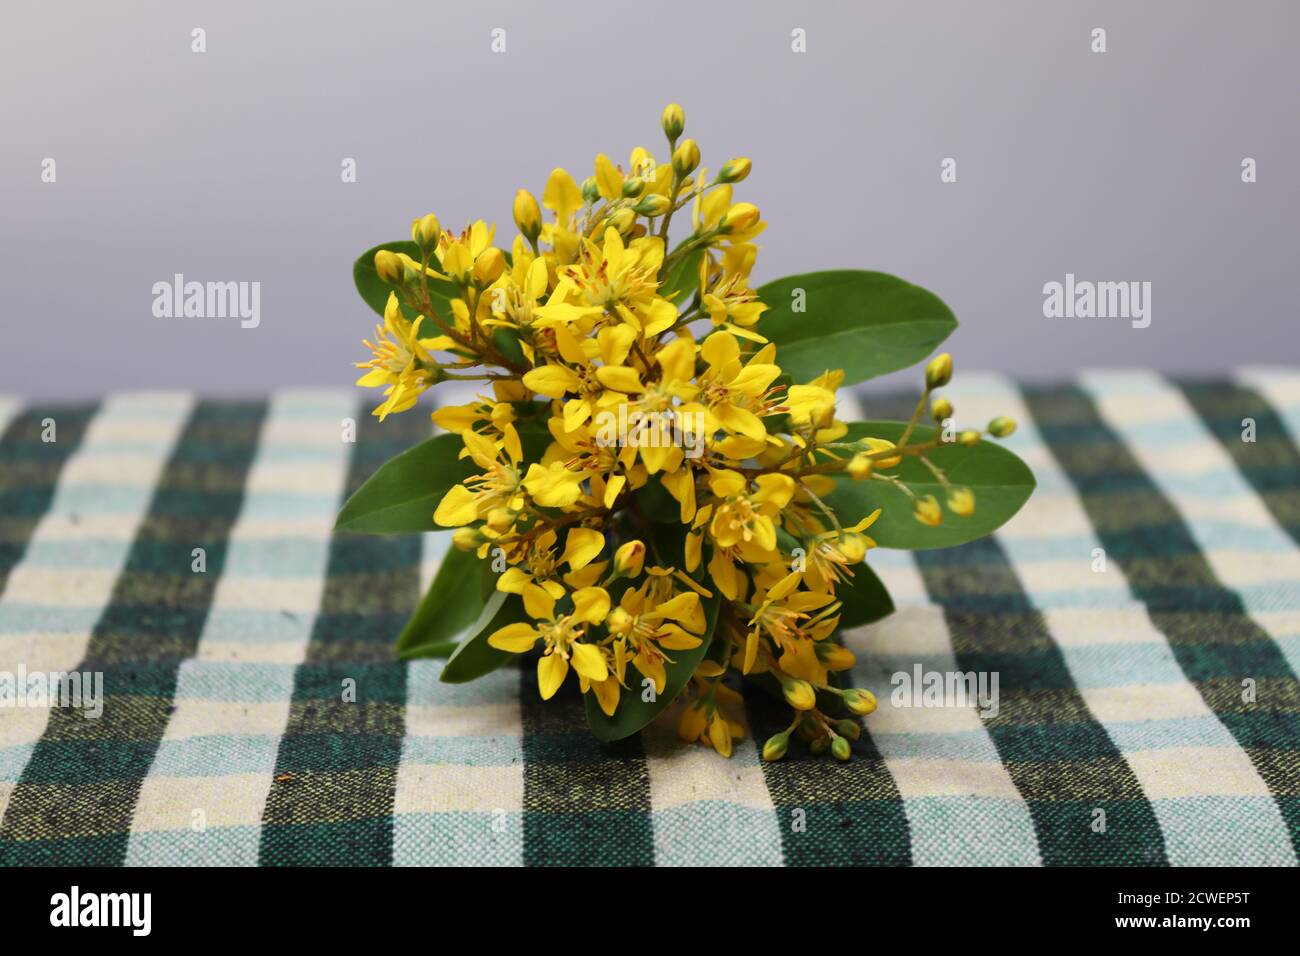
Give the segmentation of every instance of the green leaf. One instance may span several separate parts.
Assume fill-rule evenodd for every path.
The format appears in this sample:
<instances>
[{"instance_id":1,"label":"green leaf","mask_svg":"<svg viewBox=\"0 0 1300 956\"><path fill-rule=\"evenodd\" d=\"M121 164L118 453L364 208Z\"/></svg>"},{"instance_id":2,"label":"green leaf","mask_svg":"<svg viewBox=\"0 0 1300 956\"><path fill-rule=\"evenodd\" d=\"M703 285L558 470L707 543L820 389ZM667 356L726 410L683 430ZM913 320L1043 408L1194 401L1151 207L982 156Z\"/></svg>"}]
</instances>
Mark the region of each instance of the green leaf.
<instances>
[{"instance_id":1,"label":"green leaf","mask_svg":"<svg viewBox=\"0 0 1300 956\"><path fill-rule=\"evenodd\" d=\"M444 556L434 579L417 609L397 639L395 647L399 658L405 660L428 657L445 657L454 651L464 631L476 621L483 607L478 584L482 571L479 565L483 564L473 552L465 552L453 548Z\"/></svg>"},{"instance_id":2,"label":"green leaf","mask_svg":"<svg viewBox=\"0 0 1300 956\"><path fill-rule=\"evenodd\" d=\"M894 605L885 585L866 563L859 563L850 568L854 575L851 581L839 583L835 596L841 600L840 619L840 628L857 627L880 620L893 613Z\"/></svg>"},{"instance_id":3,"label":"green leaf","mask_svg":"<svg viewBox=\"0 0 1300 956\"><path fill-rule=\"evenodd\" d=\"M665 278L660 294L679 306L698 289L700 264L706 250L702 247L675 261L669 270Z\"/></svg>"},{"instance_id":4,"label":"green leaf","mask_svg":"<svg viewBox=\"0 0 1300 956\"><path fill-rule=\"evenodd\" d=\"M649 476L645 485L636 491L636 506L644 516L657 523L680 524L680 504L663 485L660 476L658 474Z\"/></svg>"},{"instance_id":5,"label":"green leaf","mask_svg":"<svg viewBox=\"0 0 1300 956\"><path fill-rule=\"evenodd\" d=\"M387 534L444 530L433 521L433 514L442 498L451 487L475 472L477 467L471 458L459 459L458 455L463 445L459 435L445 434L428 439L387 461L346 501L336 520L335 529L360 533Z\"/></svg>"},{"instance_id":6,"label":"green leaf","mask_svg":"<svg viewBox=\"0 0 1300 956\"><path fill-rule=\"evenodd\" d=\"M648 724L673 701L685 686L709 648L718 616L719 602L716 595L703 601L707 623L701 644L692 650L669 652L674 662L666 664L666 679L664 691L651 702L643 701L640 671L629 665L627 673L629 686L622 690L614 715L608 716L602 711L593 692L585 695L587 719L593 733L599 740L607 742L625 738L639 731Z\"/></svg>"},{"instance_id":7,"label":"green leaf","mask_svg":"<svg viewBox=\"0 0 1300 956\"><path fill-rule=\"evenodd\" d=\"M873 479L857 481L843 475L835 475L836 489L826 499L844 525L855 523L879 507L883 512L866 533L884 547L906 549L929 549L951 547L991 534L1018 511L1036 486L1031 470L1012 452L987 440L971 448L950 442L926 454L933 464L945 471L952 485L971 488L975 498L975 513L965 518L947 511L945 492L932 473L917 459L905 456L899 466L884 471L902 479L919 497L932 493L945 509L940 527L927 527L915 519L910 498L887 482ZM901 422L850 423L845 442L869 435L898 442L906 425ZM926 442L935 436L934 427L917 426L908 442Z\"/></svg>"},{"instance_id":8,"label":"green leaf","mask_svg":"<svg viewBox=\"0 0 1300 956\"><path fill-rule=\"evenodd\" d=\"M843 368L847 385L911 366L930 354L957 326L956 318L934 293L884 273L855 270L837 270L789 276L767 284L758 290L762 300L770 306L757 324L757 330L777 345L777 362L799 382L807 382L829 369ZM804 311L794 312L795 289L803 290Z\"/></svg>"},{"instance_id":9,"label":"green leaf","mask_svg":"<svg viewBox=\"0 0 1300 956\"><path fill-rule=\"evenodd\" d=\"M528 621L521 599L517 595L496 591L489 597L476 621L471 625L468 634L456 649L441 672L440 680L450 683L465 683L491 672L518 655L492 647L488 642L490 635L500 628L512 623Z\"/></svg>"},{"instance_id":10,"label":"green leaf","mask_svg":"<svg viewBox=\"0 0 1300 956\"><path fill-rule=\"evenodd\" d=\"M494 332L492 337L494 346L503 357L518 366L528 368L528 363L522 348L519 331L513 328L501 327Z\"/></svg>"},{"instance_id":11,"label":"green leaf","mask_svg":"<svg viewBox=\"0 0 1300 956\"><path fill-rule=\"evenodd\" d=\"M380 244L366 251L355 262L353 268L354 283L363 300L377 313L382 316L390 293L395 289L379 278L374 265L374 254L382 249L406 254L419 263L422 255L413 241L394 241ZM448 281L429 278L429 290L434 306L438 308L445 318L451 316L450 299L459 294L456 286ZM404 308L407 319L413 319L415 314ZM427 330L422 330L422 334L433 334Z\"/></svg>"}]
</instances>

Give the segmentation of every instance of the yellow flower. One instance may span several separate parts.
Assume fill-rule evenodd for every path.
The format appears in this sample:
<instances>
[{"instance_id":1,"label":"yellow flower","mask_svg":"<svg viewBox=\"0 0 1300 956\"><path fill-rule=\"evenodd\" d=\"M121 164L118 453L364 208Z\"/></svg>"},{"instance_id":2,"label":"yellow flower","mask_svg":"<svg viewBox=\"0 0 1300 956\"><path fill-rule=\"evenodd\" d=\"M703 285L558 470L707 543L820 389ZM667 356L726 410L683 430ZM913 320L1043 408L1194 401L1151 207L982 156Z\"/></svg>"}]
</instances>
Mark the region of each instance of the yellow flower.
<instances>
[{"instance_id":1,"label":"yellow flower","mask_svg":"<svg viewBox=\"0 0 1300 956\"><path fill-rule=\"evenodd\" d=\"M774 551L776 545L776 519L794 494L794 481L790 476L780 473L761 474L754 479L755 490L750 493L748 480L736 472L717 471L710 480L710 489L721 501L713 512L708 531L713 540L724 549L753 541L764 552Z\"/></svg>"},{"instance_id":2,"label":"yellow flower","mask_svg":"<svg viewBox=\"0 0 1300 956\"><path fill-rule=\"evenodd\" d=\"M477 220L458 236L444 231L439 238L437 255L444 271L451 280L463 285L471 283L476 262L485 255L491 256L492 243L496 227L489 227L483 220ZM496 250L496 255L500 255L500 250Z\"/></svg>"},{"instance_id":3,"label":"yellow flower","mask_svg":"<svg viewBox=\"0 0 1300 956\"><path fill-rule=\"evenodd\" d=\"M503 507L516 512L522 511L524 502L518 465L523 455L512 426L507 426L514 441L503 439L499 446L487 438L472 431L465 431L461 436L467 453L484 471L451 487L441 501L434 515L435 522L444 527L460 527L485 516L495 508ZM501 459L502 450L506 457Z\"/></svg>"},{"instance_id":4,"label":"yellow flower","mask_svg":"<svg viewBox=\"0 0 1300 956\"><path fill-rule=\"evenodd\" d=\"M862 533L876 521L882 512L878 507L871 514L852 526L820 533L805 542L805 562L804 579L811 590L833 592L836 583L849 581L854 574L848 568L862 561L869 549L876 547L875 540Z\"/></svg>"},{"instance_id":5,"label":"yellow flower","mask_svg":"<svg viewBox=\"0 0 1300 956\"><path fill-rule=\"evenodd\" d=\"M708 316L714 326L730 329L734 334L760 342L766 342L765 338L749 330L768 308L749 287L747 274L736 272L722 277L702 295L702 309Z\"/></svg>"},{"instance_id":6,"label":"yellow flower","mask_svg":"<svg viewBox=\"0 0 1300 956\"><path fill-rule=\"evenodd\" d=\"M949 492L947 501L951 511L958 516L966 517L974 513L975 507L975 501L973 493L967 488L952 488Z\"/></svg>"},{"instance_id":7,"label":"yellow flower","mask_svg":"<svg viewBox=\"0 0 1300 956\"><path fill-rule=\"evenodd\" d=\"M550 608L546 601L554 602L566 594L566 588L555 578L560 564L568 564L574 572L584 569L604 548L604 535L597 531L585 528L572 528L568 532L564 554L557 558L552 549L558 537L554 531L546 531L529 547L522 564L507 568L497 580L496 590L521 595L528 613L535 617L543 617Z\"/></svg>"},{"instance_id":8,"label":"yellow flower","mask_svg":"<svg viewBox=\"0 0 1300 956\"><path fill-rule=\"evenodd\" d=\"M536 616L533 624L521 622L507 625L495 631L488 639L489 646L511 653L523 653L532 648L539 639L546 643L545 651L538 663L538 684L541 697L546 700L553 696L562 684L571 664L581 677L594 682L604 682L609 674L605 651L597 645L584 640L589 625L599 624L609 611L610 603L609 594L599 587L587 587L572 593L574 612L554 618L554 601L548 597L537 609L545 612Z\"/></svg>"},{"instance_id":9,"label":"yellow flower","mask_svg":"<svg viewBox=\"0 0 1300 956\"><path fill-rule=\"evenodd\" d=\"M693 410L698 403L717 427L756 440L766 440L767 431L760 417L771 412L776 403L769 388L782 371L771 359L775 356L775 348L765 347L742 365L738 341L728 332L719 330L705 339L700 352L709 367L699 376L699 389L694 403L685 406L685 410Z\"/></svg>"},{"instance_id":10,"label":"yellow flower","mask_svg":"<svg viewBox=\"0 0 1300 956\"><path fill-rule=\"evenodd\" d=\"M703 624L698 595L692 591L683 592L664 602L650 602L648 583L642 587L625 591L617 607L608 616L607 626L617 645L621 644L628 659L643 676L653 680L657 693L663 693L666 681L665 662L671 661L663 650L688 650L699 646L702 638L689 632L683 625L696 624L701 631Z\"/></svg>"},{"instance_id":11,"label":"yellow flower","mask_svg":"<svg viewBox=\"0 0 1300 956\"><path fill-rule=\"evenodd\" d=\"M933 495L927 495L914 501L913 506L914 515L919 522L931 527L938 527L942 520L942 516L939 504Z\"/></svg>"},{"instance_id":12,"label":"yellow flower","mask_svg":"<svg viewBox=\"0 0 1300 956\"><path fill-rule=\"evenodd\" d=\"M437 380L437 367L430 352L451 345L450 340L443 336L421 339L418 332L426 323L421 316L414 322L405 319L395 293L390 293L385 309L383 325L376 325L375 342L363 342L373 353L373 359L356 364L356 368L369 369L355 383L361 387L386 386L385 399L373 412L381 421L389 414L405 411L414 405L422 393Z\"/></svg>"},{"instance_id":13,"label":"yellow flower","mask_svg":"<svg viewBox=\"0 0 1300 956\"><path fill-rule=\"evenodd\" d=\"M583 472L576 472L569 469L565 463L556 461L547 466L536 463L530 464L524 479L523 484L532 500L543 507L566 508L574 504L582 495L582 483L589 477Z\"/></svg>"},{"instance_id":14,"label":"yellow flower","mask_svg":"<svg viewBox=\"0 0 1300 956\"><path fill-rule=\"evenodd\" d=\"M951 403L932 392L952 378L951 356L931 360L915 421L894 439L853 436L835 413L844 377L831 346L822 373L795 383L761 331L767 306L751 283L764 223L759 207L737 192L752 170L748 158L733 158L711 177L695 140L684 139L684 112L674 103L661 116L671 158L662 164L640 146L622 163L601 152L583 181L555 167L538 198L525 188L515 192L509 247L495 245L495 227L476 219L458 234L445 231L432 213L413 220L408 254L382 247L373 259L378 276L398 291L389 298L359 384L386 389L377 417L411 408L423 391L442 379L488 383L472 401L434 410L433 424L457 437L474 474L445 491L433 516L460 551L494 559L496 598L516 622L490 630L488 645L513 654L538 648L538 692L552 698L573 669L582 694L621 722L648 687L677 710L679 736L729 757L745 729L736 718L741 699L723 680L736 672L767 674L795 710L793 722L763 745L765 759L781 759L795 731L813 750L848 760L860 729L856 721L833 720L816 708L818 695L839 694L855 716L876 708L873 696L830 679L854 666L854 655L836 639L843 609L874 540L867 534L882 512L843 515L838 489L856 479L859 489L891 487L911 500L915 519L927 525L974 512L975 500L927 456L942 445L932 429L914 427L926 407L940 421L951 417ZM998 417L988 424L988 436L1010 435L1015 423ZM967 428L957 444L978 445L984 433ZM905 458L919 458L918 468L895 470Z\"/></svg>"},{"instance_id":15,"label":"yellow flower","mask_svg":"<svg viewBox=\"0 0 1300 956\"><path fill-rule=\"evenodd\" d=\"M663 241L656 237L637 238L626 244L616 227L605 230L601 246L586 238L582 238L577 261L561 270L561 280L546 305L536 310L538 316L548 320L568 323L604 314L619 318L647 337L656 335L671 327L678 319L677 307L657 294L659 283L657 274L663 261Z\"/></svg>"}]
</instances>

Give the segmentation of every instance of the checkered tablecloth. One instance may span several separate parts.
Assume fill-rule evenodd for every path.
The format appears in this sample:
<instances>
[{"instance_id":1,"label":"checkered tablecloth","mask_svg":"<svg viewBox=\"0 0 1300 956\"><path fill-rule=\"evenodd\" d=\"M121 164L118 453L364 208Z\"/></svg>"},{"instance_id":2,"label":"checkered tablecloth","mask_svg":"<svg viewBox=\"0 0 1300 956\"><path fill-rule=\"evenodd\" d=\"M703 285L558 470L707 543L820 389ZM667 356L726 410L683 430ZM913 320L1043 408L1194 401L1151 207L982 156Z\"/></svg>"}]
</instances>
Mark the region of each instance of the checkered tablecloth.
<instances>
[{"instance_id":1,"label":"checkered tablecloth","mask_svg":"<svg viewBox=\"0 0 1300 956\"><path fill-rule=\"evenodd\" d=\"M468 686L439 683L440 661L394 662L389 646L437 565L447 536L372 538L331 533L339 502L386 458L427 434L428 416L414 412L376 424L353 391L283 391L264 401L208 400L180 394L117 394L84 406L0 400L0 682L7 673L102 672L106 699L98 720L70 708L20 707L0 689L0 858L7 865L54 864L1227 864L1296 864L1300 825L1300 373L1252 370L1211 382L1173 381L1141 371L1086 374L1069 386L1019 387L997 376L963 376L951 391L962 424L1010 413L1022 424L1008 444L1035 469L1040 486L1021 514L992 538L946 552L871 552L900 609L890 619L845 635L859 659L853 678L881 699L848 765L793 753L782 763L761 763L755 748L784 716L760 694L750 694L749 737L730 761L677 742L670 725L610 747L589 736L576 693L543 704L530 671L510 666ZM893 706L890 676L919 665L928 671L997 672L1001 692L996 717L971 708ZM899 417L906 400L862 393L842 402L842 417ZM356 442L342 441L342 421L357 419Z\"/></svg>"}]
</instances>

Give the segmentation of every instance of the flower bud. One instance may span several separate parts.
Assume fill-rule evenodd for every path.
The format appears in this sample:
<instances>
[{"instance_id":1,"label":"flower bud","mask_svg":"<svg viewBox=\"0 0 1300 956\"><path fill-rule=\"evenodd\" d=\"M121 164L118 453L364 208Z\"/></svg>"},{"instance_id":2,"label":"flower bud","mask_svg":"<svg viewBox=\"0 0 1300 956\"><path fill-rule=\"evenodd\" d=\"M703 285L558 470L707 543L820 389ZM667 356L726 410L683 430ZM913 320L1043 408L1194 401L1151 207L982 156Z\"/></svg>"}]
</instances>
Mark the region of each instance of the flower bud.
<instances>
[{"instance_id":1,"label":"flower bud","mask_svg":"<svg viewBox=\"0 0 1300 956\"><path fill-rule=\"evenodd\" d=\"M861 733L861 727L856 721L849 719L843 719L836 722L834 728L837 733L850 740L856 740L860 739Z\"/></svg>"},{"instance_id":2,"label":"flower bud","mask_svg":"<svg viewBox=\"0 0 1300 956\"><path fill-rule=\"evenodd\" d=\"M816 695L813 686L805 680L787 678L782 681L783 695L788 703L796 709L805 711L813 709L816 704Z\"/></svg>"},{"instance_id":3,"label":"flower bud","mask_svg":"<svg viewBox=\"0 0 1300 956\"><path fill-rule=\"evenodd\" d=\"M503 533L512 528L518 516L518 512L508 508L498 507L489 511L486 520L487 526L496 532Z\"/></svg>"},{"instance_id":4,"label":"flower bud","mask_svg":"<svg viewBox=\"0 0 1300 956\"><path fill-rule=\"evenodd\" d=\"M645 545L639 540L632 540L623 544L616 550L613 560L614 570L619 577L635 578L641 574L643 568L646 551Z\"/></svg>"},{"instance_id":5,"label":"flower bud","mask_svg":"<svg viewBox=\"0 0 1300 956\"><path fill-rule=\"evenodd\" d=\"M608 224L614 227L620 234L625 236L630 233L635 223L636 215L632 209L625 207L617 210L607 218Z\"/></svg>"},{"instance_id":6,"label":"flower bud","mask_svg":"<svg viewBox=\"0 0 1300 956\"><path fill-rule=\"evenodd\" d=\"M1008 437L1014 433L1017 427L1017 422L1013 419L1005 416L1001 416L990 421L987 430L994 436L998 438L1004 438Z\"/></svg>"},{"instance_id":7,"label":"flower bud","mask_svg":"<svg viewBox=\"0 0 1300 956\"><path fill-rule=\"evenodd\" d=\"M855 688L845 691L842 696L845 704L852 713L861 716L868 715L875 711L877 706L876 697L868 690Z\"/></svg>"},{"instance_id":8,"label":"flower bud","mask_svg":"<svg viewBox=\"0 0 1300 956\"><path fill-rule=\"evenodd\" d=\"M798 724L797 731L801 739L806 742L810 742L816 739L821 733L821 729L815 718L810 714L805 714Z\"/></svg>"},{"instance_id":9,"label":"flower bud","mask_svg":"<svg viewBox=\"0 0 1300 956\"><path fill-rule=\"evenodd\" d=\"M855 664L856 658L852 651L838 644L828 641L816 642L815 648L817 657L829 670L836 671L846 670Z\"/></svg>"},{"instance_id":10,"label":"flower bud","mask_svg":"<svg viewBox=\"0 0 1300 956\"><path fill-rule=\"evenodd\" d=\"M671 141L675 141L684 130L685 121L683 108L678 103L670 103L663 111L661 119L662 128L667 138Z\"/></svg>"},{"instance_id":11,"label":"flower bud","mask_svg":"<svg viewBox=\"0 0 1300 956\"><path fill-rule=\"evenodd\" d=\"M692 704L685 709L680 717L677 728L679 737L683 740L689 742L696 742L705 731L708 721L708 715L704 708L698 702Z\"/></svg>"},{"instance_id":12,"label":"flower bud","mask_svg":"<svg viewBox=\"0 0 1300 956\"><path fill-rule=\"evenodd\" d=\"M721 167L716 180L721 183L733 183L743 181L750 173L752 166L751 160L746 157L740 157L729 160Z\"/></svg>"},{"instance_id":13,"label":"flower bud","mask_svg":"<svg viewBox=\"0 0 1300 956\"><path fill-rule=\"evenodd\" d=\"M661 216L668 212L672 205L671 200L661 194L652 193L646 195L635 205L634 210L636 214L653 218Z\"/></svg>"},{"instance_id":14,"label":"flower bud","mask_svg":"<svg viewBox=\"0 0 1300 956\"><path fill-rule=\"evenodd\" d=\"M810 742L809 747L810 751L815 755L820 755L825 753L830 745L830 738L824 735L816 738Z\"/></svg>"},{"instance_id":15,"label":"flower bud","mask_svg":"<svg viewBox=\"0 0 1300 956\"><path fill-rule=\"evenodd\" d=\"M859 480L863 480L870 477L874 468L874 461L868 457L866 453L859 453L854 455L846 468L847 473L853 478Z\"/></svg>"},{"instance_id":16,"label":"flower bud","mask_svg":"<svg viewBox=\"0 0 1300 956\"><path fill-rule=\"evenodd\" d=\"M940 526L942 516L939 504L933 495L927 495L914 501L913 505L915 518L922 524L932 527Z\"/></svg>"},{"instance_id":17,"label":"flower bud","mask_svg":"<svg viewBox=\"0 0 1300 956\"><path fill-rule=\"evenodd\" d=\"M452 544L460 551L473 551L484 541L483 536L477 529L470 527L459 527L452 533Z\"/></svg>"},{"instance_id":18,"label":"flower bud","mask_svg":"<svg viewBox=\"0 0 1300 956\"><path fill-rule=\"evenodd\" d=\"M595 204L600 198L600 193L596 178L593 176L584 180L581 187L582 194L585 202L589 204Z\"/></svg>"},{"instance_id":19,"label":"flower bud","mask_svg":"<svg viewBox=\"0 0 1300 956\"><path fill-rule=\"evenodd\" d=\"M623 197L628 198L634 198L640 195L646 185L643 180L634 177L625 180L622 185L621 190Z\"/></svg>"},{"instance_id":20,"label":"flower bud","mask_svg":"<svg viewBox=\"0 0 1300 956\"><path fill-rule=\"evenodd\" d=\"M861 440L872 453L882 452L896 447L894 443L890 440L869 437ZM876 468L891 468L901 463L901 456L889 456L884 458L877 458L873 459Z\"/></svg>"},{"instance_id":21,"label":"flower bud","mask_svg":"<svg viewBox=\"0 0 1300 956\"><path fill-rule=\"evenodd\" d=\"M933 420L940 423L952 417L954 409L951 402L945 398L936 398L932 404L931 409L931 415Z\"/></svg>"},{"instance_id":22,"label":"flower bud","mask_svg":"<svg viewBox=\"0 0 1300 956\"><path fill-rule=\"evenodd\" d=\"M863 560L868 549L869 540L865 535L852 532L842 532L838 539L838 549L848 560L850 564L855 564Z\"/></svg>"},{"instance_id":23,"label":"flower bud","mask_svg":"<svg viewBox=\"0 0 1300 956\"><path fill-rule=\"evenodd\" d=\"M412 221L412 239L423 253L428 253L436 248L441 229L437 218L432 213Z\"/></svg>"},{"instance_id":24,"label":"flower bud","mask_svg":"<svg viewBox=\"0 0 1300 956\"><path fill-rule=\"evenodd\" d=\"M782 759L788 751L789 739L788 733L779 733L770 737L764 744L762 750L763 759L769 761L776 761Z\"/></svg>"},{"instance_id":25,"label":"flower bud","mask_svg":"<svg viewBox=\"0 0 1300 956\"><path fill-rule=\"evenodd\" d=\"M719 224L720 229L725 232L742 232L754 226L760 218L760 211L753 203L743 202L734 205L725 213Z\"/></svg>"},{"instance_id":26,"label":"flower bud","mask_svg":"<svg viewBox=\"0 0 1300 956\"><path fill-rule=\"evenodd\" d=\"M725 757L730 757L732 753L732 738L730 728L724 715L719 711L714 714L709 723L708 734L710 743L719 754Z\"/></svg>"},{"instance_id":27,"label":"flower bud","mask_svg":"<svg viewBox=\"0 0 1300 956\"><path fill-rule=\"evenodd\" d=\"M527 189L519 189L514 200L513 213L516 225L520 232L530 243L535 241L541 230L541 212L536 198Z\"/></svg>"},{"instance_id":28,"label":"flower bud","mask_svg":"<svg viewBox=\"0 0 1300 956\"><path fill-rule=\"evenodd\" d=\"M945 352L937 356L928 363L925 373L926 386L931 389L942 387L948 384L952 376L952 358L950 354Z\"/></svg>"},{"instance_id":29,"label":"flower bud","mask_svg":"<svg viewBox=\"0 0 1300 956\"><path fill-rule=\"evenodd\" d=\"M374 257L374 265L379 278L390 285L399 286L405 281L406 267L400 255L389 250L379 250Z\"/></svg>"},{"instance_id":30,"label":"flower bud","mask_svg":"<svg viewBox=\"0 0 1300 956\"><path fill-rule=\"evenodd\" d=\"M949 493L947 500L949 509L956 515L964 517L970 516L975 511L975 497L969 488L952 488Z\"/></svg>"},{"instance_id":31,"label":"flower bud","mask_svg":"<svg viewBox=\"0 0 1300 956\"><path fill-rule=\"evenodd\" d=\"M981 440L981 435L977 430L967 429L960 432L957 437L958 443L969 448L979 444Z\"/></svg>"},{"instance_id":32,"label":"flower bud","mask_svg":"<svg viewBox=\"0 0 1300 956\"><path fill-rule=\"evenodd\" d=\"M479 254L475 261L473 269L473 279L479 286L487 286L496 280L503 272L506 264L503 252L498 247L489 247Z\"/></svg>"},{"instance_id":33,"label":"flower bud","mask_svg":"<svg viewBox=\"0 0 1300 956\"><path fill-rule=\"evenodd\" d=\"M672 206L671 200L661 194L652 193L643 197L634 208L638 215L650 217L659 217L666 213Z\"/></svg>"},{"instance_id":34,"label":"flower bud","mask_svg":"<svg viewBox=\"0 0 1300 956\"><path fill-rule=\"evenodd\" d=\"M836 760L843 762L847 762L851 757L851 746L848 740L841 736L836 736L831 744L831 751Z\"/></svg>"},{"instance_id":35,"label":"flower bud","mask_svg":"<svg viewBox=\"0 0 1300 956\"><path fill-rule=\"evenodd\" d=\"M686 139L677 147L672 156L672 167L678 179L683 179L698 167L700 160L700 153L697 143L692 139Z\"/></svg>"}]
</instances>

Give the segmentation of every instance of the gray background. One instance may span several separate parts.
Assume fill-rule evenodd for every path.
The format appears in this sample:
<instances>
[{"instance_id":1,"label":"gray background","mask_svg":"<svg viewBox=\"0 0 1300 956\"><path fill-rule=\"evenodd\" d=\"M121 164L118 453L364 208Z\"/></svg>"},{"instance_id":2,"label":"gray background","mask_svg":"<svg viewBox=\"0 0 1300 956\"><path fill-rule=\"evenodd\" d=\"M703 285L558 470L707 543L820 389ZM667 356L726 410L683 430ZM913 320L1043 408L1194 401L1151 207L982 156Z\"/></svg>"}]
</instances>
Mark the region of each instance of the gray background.
<instances>
[{"instance_id":1,"label":"gray background","mask_svg":"<svg viewBox=\"0 0 1300 956\"><path fill-rule=\"evenodd\" d=\"M563 164L581 180L598 150L622 162L638 143L664 157L657 119L664 102L680 100L709 166L741 153L756 163L740 195L759 203L768 222L757 278L827 267L867 267L897 273L942 295L963 323L950 342L960 368L994 368L1033 378L1068 375L1082 365L1137 365L1203 373L1242 363L1295 361L1299 141L1300 5L1293 0L1216 3L873 2L816 4L605 0L579 3L61 2L5 3L0 23L0 390L38 397L75 397L123 387L177 386L224 393L257 392L279 385L347 383L373 318L351 289L350 262L369 245L408 235L411 217L433 210L447 226L481 215L511 235L510 202L519 185L541 192L549 168ZM1043 318L1041 286L1069 272L1088 279L1153 282L1153 326L1137 331L1121 320ZM151 286L178 271L189 279L262 282L262 326L244 331L235 320L154 319ZM1089 52L1092 27L1107 28L1109 53ZM190 53L190 28L207 29L208 53ZM491 28L507 28L507 54L489 52ZM958 183L940 184L939 162L957 158ZM1259 182L1240 182L1242 157L1258 160ZM341 158L357 159L359 182L340 182ZM41 159L57 159L58 183L40 182ZM807 54L790 52L791 28L807 30Z\"/></svg>"}]
</instances>

